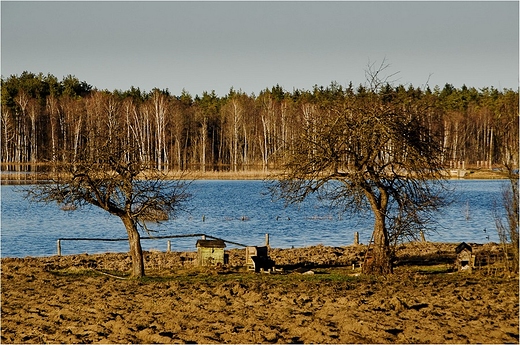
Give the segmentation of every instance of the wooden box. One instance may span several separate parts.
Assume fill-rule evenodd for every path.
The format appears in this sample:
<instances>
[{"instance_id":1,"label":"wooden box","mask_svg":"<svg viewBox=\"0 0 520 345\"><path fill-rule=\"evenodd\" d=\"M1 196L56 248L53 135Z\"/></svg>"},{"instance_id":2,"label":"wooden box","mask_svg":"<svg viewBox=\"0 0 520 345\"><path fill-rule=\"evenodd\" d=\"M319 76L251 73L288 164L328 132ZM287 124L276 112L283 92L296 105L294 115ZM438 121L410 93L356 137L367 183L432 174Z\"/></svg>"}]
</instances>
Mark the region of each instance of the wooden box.
<instances>
[{"instance_id":1,"label":"wooden box","mask_svg":"<svg viewBox=\"0 0 520 345\"><path fill-rule=\"evenodd\" d=\"M205 266L222 265L226 264L224 248L226 247L224 241L218 240L198 240L196 244L197 250L197 266Z\"/></svg>"}]
</instances>

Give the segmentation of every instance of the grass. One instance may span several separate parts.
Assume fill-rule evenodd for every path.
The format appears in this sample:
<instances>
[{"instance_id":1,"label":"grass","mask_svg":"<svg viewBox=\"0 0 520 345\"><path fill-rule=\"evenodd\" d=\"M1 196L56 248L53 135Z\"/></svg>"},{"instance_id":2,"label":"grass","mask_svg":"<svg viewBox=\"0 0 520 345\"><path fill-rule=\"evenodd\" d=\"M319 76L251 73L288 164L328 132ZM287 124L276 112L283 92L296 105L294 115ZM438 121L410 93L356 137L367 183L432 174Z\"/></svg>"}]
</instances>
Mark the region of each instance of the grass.
<instances>
[{"instance_id":1,"label":"grass","mask_svg":"<svg viewBox=\"0 0 520 345\"><path fill-rule=\"evenodd\" d=\"M130 278L130 274L126 272L116 271L111 271L105 270L101 271L89 268L79 268L71 267L71 268L56 270L52 270L48 271L55 276L60 277L78 278L91 277L108 276L113 278L122 279L126 279Z\"/></svg>"},{"instance_id":2,"label":"grass","mask_svg":"<svg viewBox=\"0 0 520 345\"><path fill-rule=\"evenodd\" d=\"M251 283L287 284L304 282L316 284L327 283L346 283L377 282L383 280L405 279L410 276L437 277L450 280L469 276L495 276L507 275L504 268L497 264L483 268L478 267L471 273L454 271L453 265L441 261L433 262L428 262L400 265L394 268L394 274L386 277L369 276L361 274L361 270L345 266L311 268L312 274L304 274L306 270L294 271L288 271L272 273L254 273L243 267L229 267L225 268L201 267L178 268L174 270L156 269L147 269L144 278L131 279L129 272L110 270L99 270L88 268L73 267L48 271L57 277L79 279L87 277L104 277L108 279L120 279L138 281L143 284L159 284L173 282L192 284L218 284L230 282Z\"/></svg>"},{"instance_id":3,"label":"grass","mask_svg":"<svg viewBox=\"0 0 520 345\"><path fill-rule=\"evenodd\" d=\"M438 264L434 265L430 265L422 266L424 265L411 266L407 269L413 272L427 275L432 274L442 274L449 273L453 272L453 268L449 265L443 264Z\"/></svg>"},{"instance_id":4,"label":"grass","mask_svg":"<svg viewBox=\"0 0 520 345\"><path fill-rule=\"evenodd\" d=\"M259 273L253 273L242 268L225 271L219 271L208 269L192 269L178 270L176 273L160 271L148 271L146 276L132 280L128 272L103 270L103 271L85 268L69 268L65 269L48 271L56 277L73 278L79 279L89 277L107 277L110 279L121 279L137 281L144 284L151 284L175 282L181 283L196 284L204 283L213 284L217 284L231 282L246 283L271 283L278 284L299 283L303 282L312 283L351 283L377 279L369 276L360 275L358 270L353 272L351 269L341 268L319 269L313 270L314 274L288 273L273 273L269 274Z\"/></svg>"}]
</instances>

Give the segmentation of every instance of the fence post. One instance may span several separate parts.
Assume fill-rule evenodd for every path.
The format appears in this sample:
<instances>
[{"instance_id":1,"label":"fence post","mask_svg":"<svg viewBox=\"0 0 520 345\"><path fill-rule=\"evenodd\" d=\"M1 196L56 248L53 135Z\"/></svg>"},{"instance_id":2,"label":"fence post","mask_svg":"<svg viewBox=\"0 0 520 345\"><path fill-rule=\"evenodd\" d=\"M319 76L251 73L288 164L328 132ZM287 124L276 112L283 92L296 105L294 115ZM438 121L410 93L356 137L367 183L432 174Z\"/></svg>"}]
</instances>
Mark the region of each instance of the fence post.
<instances>
[{"instance_id":1,"label":"fence post","mask_svg":"<svg viewBox=\"0 0 520 345\"><path fill-rule=\"evenodd\" d=\"M57 241L57 255L60 256L61 256L61 241L59 238Z\"/></svg>"},{"instance_id":2,"label":"fence post","mask_svg":"<svg viewBox=\"0 0 520 345\"><path fill-rule=\"evenodd\" d=\"M168 253L171 252L171 242L169 239L167 242L167 251Z\"/></svg>"},{"instance_id":3,"label":"fence post","mask_svg":"<svg viewBox=\"0 0 520 345\"><path fill-rule=\"evenodd\" d=\"M354 235L354 245L359 245L359 232L355 232Z\"/></svg>"},{"instance_id":4,"label":"fence post","mask_svg":"<svg viewBox=\"0 0 520 345\"><path fill-rule=\"evenodd\" d=\"M269 246L269 235L267 232L265 235L265 246Z\"/></svg>"}]
</instances>

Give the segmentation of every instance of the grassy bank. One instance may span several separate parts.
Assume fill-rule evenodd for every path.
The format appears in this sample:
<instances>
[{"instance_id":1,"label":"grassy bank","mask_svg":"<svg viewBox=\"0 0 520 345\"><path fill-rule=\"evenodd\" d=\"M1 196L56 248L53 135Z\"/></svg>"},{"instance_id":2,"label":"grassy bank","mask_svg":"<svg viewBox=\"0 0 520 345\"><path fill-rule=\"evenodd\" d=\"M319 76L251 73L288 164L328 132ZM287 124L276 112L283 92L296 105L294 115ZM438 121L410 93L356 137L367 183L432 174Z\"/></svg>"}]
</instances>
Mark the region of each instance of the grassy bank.
<instances>
[{"instance_id":1,"label":"grassy bank","mask_svg":"<svg viewBox=\"0 0 520 345\"><path fill-rule=\"evenodd\" d=\"M168 178L174 179L178 178L188 180L264 180L273 179L281 172L278 170L244 170L240 171L208 171L204 172L200 171L172 171L167 173ZM0 175L1 184L29 184L36 183L47 180L51 177L49 173L41 172L24 172L2 171ZM465 171L463 179L507 179L507 173L503 171L487 169L470 169Z\"/></svg>"}]
</instances>

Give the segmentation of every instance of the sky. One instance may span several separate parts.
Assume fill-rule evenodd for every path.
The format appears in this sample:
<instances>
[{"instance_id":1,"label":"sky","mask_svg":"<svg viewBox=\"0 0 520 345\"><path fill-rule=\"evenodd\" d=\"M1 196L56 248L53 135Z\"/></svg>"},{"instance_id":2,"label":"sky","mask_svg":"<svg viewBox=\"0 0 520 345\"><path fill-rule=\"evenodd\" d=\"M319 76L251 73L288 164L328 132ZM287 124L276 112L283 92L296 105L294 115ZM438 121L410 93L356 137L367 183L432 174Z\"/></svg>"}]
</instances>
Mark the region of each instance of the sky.
<instances>
[{"instance_id":1,"label":"sky","mask_svg":"<svg viewBox=\"0 0 520 345\"><path fill-rule=\"evenodd\" d=\"M226 95L231 87L252 95L278 84L291 93L294 89L311 90L314 85L327 86L333 81L346 87L351 81L355 86L366 83L365 73L369 65L379 66L384 60L388 67L385 71L393 83L420 87L450 84L455 86L509 88L517 89L519 85L519 3L515 1L503 2L392 1L280 2L206 2L190 1L186 2L70 1L47 2L1 1L1 73L3 78L20 74L24 71L54 75L60 79L70 74L98 89L126 90L133 86L149 92L152 88L167 89L177 96L184 90L193 95L214 91L220 96Z\"/></svg>"}]
</instances>

